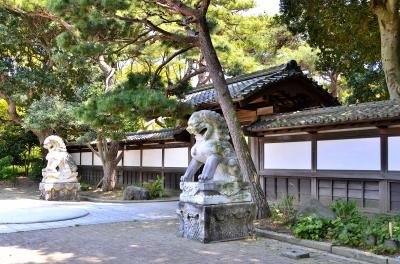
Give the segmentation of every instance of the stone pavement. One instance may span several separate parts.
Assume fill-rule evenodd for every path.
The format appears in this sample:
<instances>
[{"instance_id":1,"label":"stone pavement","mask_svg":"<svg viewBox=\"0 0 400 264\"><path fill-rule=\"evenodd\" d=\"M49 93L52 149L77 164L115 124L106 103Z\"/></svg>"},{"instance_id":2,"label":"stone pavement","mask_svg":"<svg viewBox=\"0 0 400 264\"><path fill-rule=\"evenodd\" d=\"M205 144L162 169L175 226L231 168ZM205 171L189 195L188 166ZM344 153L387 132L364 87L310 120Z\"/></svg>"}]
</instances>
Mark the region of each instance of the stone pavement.
<instances>
[{"instance_id":1,"label":"stone pavement","mask_svg":"<svg viewBox=\"0 0 400 264\"><path fill-rule=\"evenodd\" d=\"M216 263L241 263L245 264L249 263L292 264L297 263L312 264L316 263L333 264L351 264L362 263L316 250L312 250L268 239L247 240L208 244L203 244L185 239L176 237L178 225L176 220L155 220L151 221L142 221L80 226L65 228L5 234L0 234L0 264L45 263L57 264L61 263L84 264L102 263L123 264L171 263L175 264ZM311 252L311 259L294 260L281 256L281 252L290 249L301 249Z\"/></svg>"},{"instance_id":2,"label":"stone pavement","mask_svg":"<svg viewBox=\"0 0 400 264\"><path fill-rule=\"evenodd\" d=\"M158 219L175 219L176 215L175 211L177 206L175 202L144 203L124 204L99 203L83 202L56 202L28 199L22 199L18 200L0 200L0 234L3 233L10 233L22 231L27 231L65 227L73 226L120 222L127 221L151 220ZM57 215L55 211L59 211L61 215L69 216L78 211L85 211L89 214L85 216L71 220L35 223L17 224L1 224L2 223L17 222L21 223L21 215L25 211L27 221L34 216L38 218L37 213L41 211L40 208L44 208L43 213L51 211L52 213L51 217L56 218Z\"/></svg>"}]
</instances>

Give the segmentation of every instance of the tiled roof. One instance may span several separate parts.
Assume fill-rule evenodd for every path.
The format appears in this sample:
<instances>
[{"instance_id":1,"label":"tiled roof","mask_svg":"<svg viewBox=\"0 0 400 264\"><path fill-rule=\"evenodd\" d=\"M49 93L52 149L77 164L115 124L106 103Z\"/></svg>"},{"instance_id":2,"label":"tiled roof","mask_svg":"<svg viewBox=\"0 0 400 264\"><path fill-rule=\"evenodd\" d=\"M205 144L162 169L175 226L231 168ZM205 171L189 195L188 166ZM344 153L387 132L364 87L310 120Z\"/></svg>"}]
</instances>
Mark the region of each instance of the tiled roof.
<instances>
[{"instance_id":1,"label":"tiled roof","mask_svg":"<svg viewBox=\"0 0 400 264\"><path fill-rule=\"evenodd\" d=\"M177 137L176 136L182 133L186 133L185 128L178 127L176 128L168 128L157 130L152 130L136 132L126 133L126 137L125 141L136 142L145 142L158 141L169 140L173 140Z\"/></svg>"},{"instance_id":2,"label":"tiled roof","mask_svg":"<svg viewBox=\"0 0 400 264\"><path fill-rule=\"evenodd\" d=\"M262 89L264 89L271 85L284 80L297 77L303 78L315 86L319 86L305 75L295 61L293 60L285 64L259 71L227 79L228 88L234 101L238 101L254 94ZM212 104L216 103L216 95L212 84L193 89L193 90L186 94L185 101L189 102L197 107L204 105ZM328 93L321 88L320 88L323 93Z\"/></svg>"},{"instance_id":3,"label":"tiled roof","mask_svg":"<svg viewBox=\"0 0 400 264\"><path fill-rule=\"evenodd\" d=\"M341 106L329 107L307 110L269 116L257 121L247 128L248 131L254 132L279 129L289 129L306 127L321 126L346 124L350 123L369 122L391 120L396 119L400 119L400 100L387 100L385 101L371 102L358 104L347 106Z\"/></svg>"}]
</instances>

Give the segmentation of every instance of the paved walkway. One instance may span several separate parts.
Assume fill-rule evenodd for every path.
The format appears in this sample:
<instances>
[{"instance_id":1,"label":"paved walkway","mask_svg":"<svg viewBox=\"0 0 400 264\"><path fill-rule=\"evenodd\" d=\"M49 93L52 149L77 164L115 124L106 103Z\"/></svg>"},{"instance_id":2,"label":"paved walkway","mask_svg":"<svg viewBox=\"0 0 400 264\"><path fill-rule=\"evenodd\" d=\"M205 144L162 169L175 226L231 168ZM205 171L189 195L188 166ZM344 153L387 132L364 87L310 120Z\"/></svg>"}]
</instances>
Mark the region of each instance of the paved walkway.
<instances>
[{"instance_id":1,"label":"paved walkway","mask_svg":"<svg viewBox=\"0 0 400 264\"><path fill-rule=\"evenodd\" d=\"M306 264L351 264L362 263L316 250L312 250L269 239L246 240L207 244L203 244L185 239L176 236L178 225L176 220L156 220L93 225L7 234L0 234L0 264L7 264L47 263L56 264L62 263L81 264L106 263L119 264L148 264L157 263L190 264L202 263L213 264L235 263L246 264L250 263L289 264L301 263ZM311 252L311 258L302 260L294 260L281 256L282 252L290 249L301 249Z\"/></svg>"},{"instance_id":2,"label":"paved walkway","mask_svg":"<svg viewBox=\"0 0 400 264\"><path fill-rule=\"evenodd\" d=\"M3 219L3 223L10 222L13 218L10 214L14 211L14 221L21 218L21 212L25 212L27 219L38 212L41 207L44 213L47 208L53 212L57 210L62 214L69 215L68 211L75 212L79 209L89 213L85 216L70 220L39 223L21 224L0 224L0 233L10 233L22 231L27 231L65 227L106 223L111 223L127 221L131 221L163 219L172 219L176 218L176 202L143 203L125 204L81 202L53 202L38 200L24 199L18 200L0 200L0 220Z\"/></svg>"}]
</instances>

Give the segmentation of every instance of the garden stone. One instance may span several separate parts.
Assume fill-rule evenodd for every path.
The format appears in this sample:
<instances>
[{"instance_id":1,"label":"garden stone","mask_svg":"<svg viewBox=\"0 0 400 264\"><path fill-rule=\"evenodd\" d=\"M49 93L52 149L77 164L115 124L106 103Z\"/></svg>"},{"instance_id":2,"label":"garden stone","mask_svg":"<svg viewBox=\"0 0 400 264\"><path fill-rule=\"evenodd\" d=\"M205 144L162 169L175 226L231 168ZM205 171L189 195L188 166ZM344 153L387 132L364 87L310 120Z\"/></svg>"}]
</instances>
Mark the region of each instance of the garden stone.
<instances>
[{"instance_id":1,"label":"garden stone","mask_svg":"<svg viewBox=\"0 0 400 264\"><path fill-rule=\"evenodd\" d=\"M318 200L314 199L310 199L300 206L297 215L298 218L313 214L325 219L327 219L334 220L336 217L335 213L328 207L324 205Z\"/></svg>"},{"instance_id":2,"label":"garden stone","mask_svg":"<svg viewBox=\"0 0 400 264\"><path fill-rule=\"evenodd\" d=\"M142 187L134 186L127 186L124 191L123 194L123 199L126 200L148 200L150 199L150 195L149 190L146 189Z\"/></svg>"},{"instance_id":3,"label":"garden stone","mask_svg":"<svg viewBox=\"0 0 400 264\"><path fill-rule=\"evenodd\" d=\"M369 246L375 246L376 244L377 239L376 236L372 235L368 235L370 236L366 236L365 240L365 244Z\"/></svg>"},{"instance_id":4,"label":"garden stone","mask_svg":"<svg viewBox=\"0 0 400 264\"><path fill-rule=\"evenodd\" d=\"M179 236L205 243L219 241L233 240L246 238L254 232L253 221L255 217L255 205L252 200L248 183L243 181L236 154L231 143L228 129L225 120L217 113L206 109L192 114L188 122L187 131L195 136L196 141L191 150L192 159L185 173L181 178L180 188L182 191L177 211L180 224ZM198 182L194 182L194 176L202 165L204 166Z\"/></svg>"},{"instance_id":5,"label":"garden stone","mask_svg":"<svg viewBox=\"0 0 400 264\"><path fill-rule=\"evenodd\" d=\"M396 241L388 239L384 241L384 246L390 249L397 251L398 249L398 243L397 245Z\"/></svg>"},{"instance_id":6,"label":"garden stone","mask_svg":"<svg viewBox=\"0 0 400 264\"><path fill-rule=\"evenodd\" d=\"M77 179L78 174L76 165L71 155L67 151L65 144L59 136L53 135L46 138L43 144L43 147L48 150L48 154L46 155L47 165L42 171L43 178L39 186L40 194L40 198L44 200L62 201L71 200L79 200L79 195L80 185Z\"/></svg>"}]
</instances>

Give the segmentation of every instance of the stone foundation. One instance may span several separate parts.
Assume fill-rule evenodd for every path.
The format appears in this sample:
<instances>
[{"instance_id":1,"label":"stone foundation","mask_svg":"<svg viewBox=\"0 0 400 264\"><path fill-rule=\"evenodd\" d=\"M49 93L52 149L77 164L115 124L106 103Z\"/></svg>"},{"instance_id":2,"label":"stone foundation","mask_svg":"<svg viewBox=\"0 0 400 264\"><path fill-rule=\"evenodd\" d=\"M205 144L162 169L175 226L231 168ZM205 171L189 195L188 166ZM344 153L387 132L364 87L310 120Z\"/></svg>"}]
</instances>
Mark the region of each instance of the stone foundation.
<instances>
[{"instance_id":1,"label":"stone foundation","mask_svg":"<svg viewBox=\"0 0 400 264\"><path fill-rule=\"evenodd\" d=\"M40 199L52 201L67 201L71 200L75 201L79 201L79 196L80 184L76 182L58 183L45 183L41 182L39 186L40 194Z\"/></svg>"},{"instance_id":2,"label":"stone foundation","mask_svg":"<svg viewBox=\"0 0 400 264\"><path fill-rule=\"evenodd\" d=\"M251 202L210 205L203 205L179 201L177 212L180 223L179 232L179 236L182 237L187 238L205 243L231 240L244 239L253 233L253 223L256 211L255 204Z\"/></svg>"}]
</instances>

